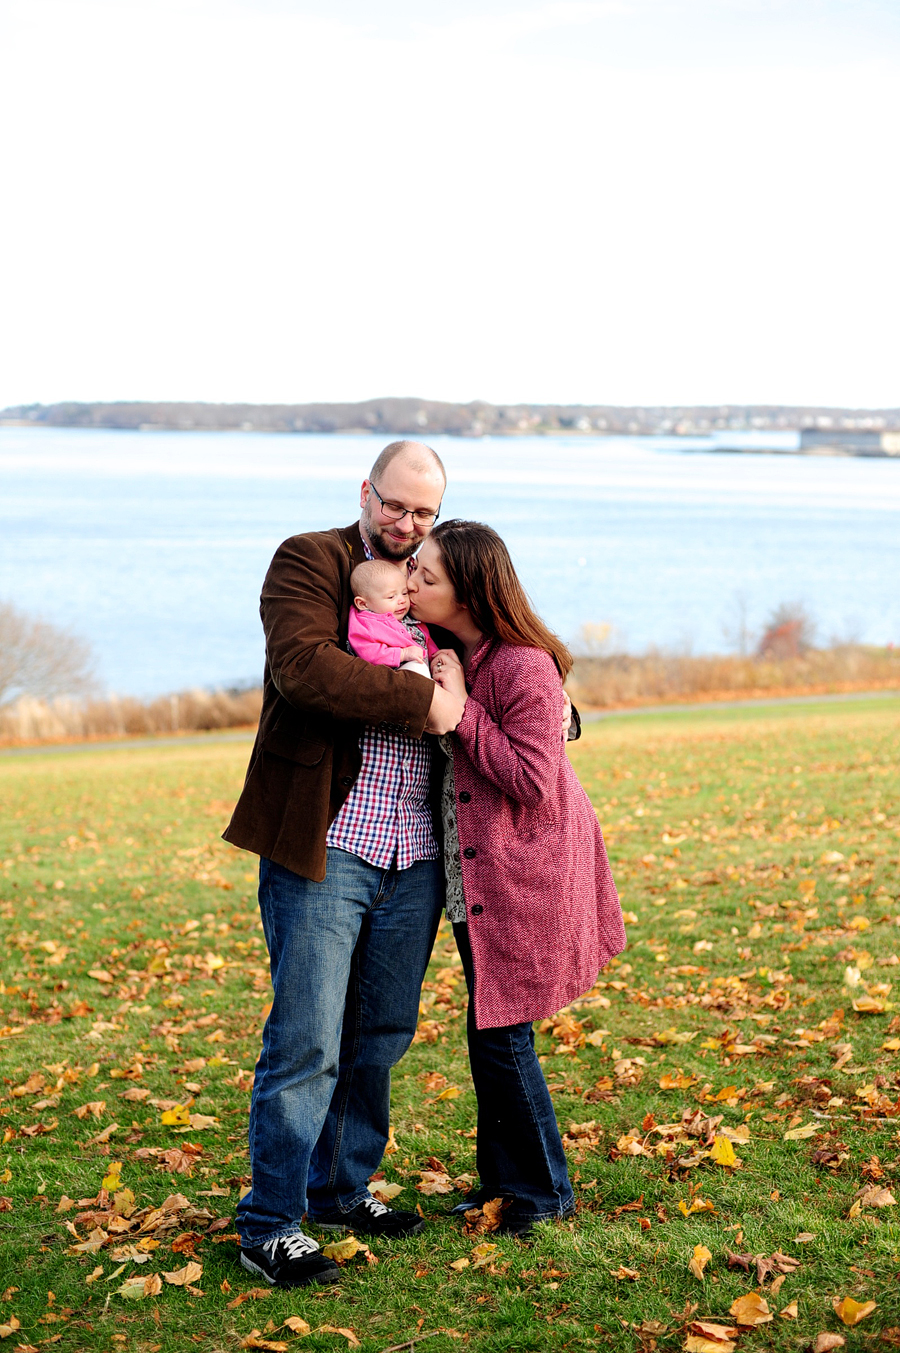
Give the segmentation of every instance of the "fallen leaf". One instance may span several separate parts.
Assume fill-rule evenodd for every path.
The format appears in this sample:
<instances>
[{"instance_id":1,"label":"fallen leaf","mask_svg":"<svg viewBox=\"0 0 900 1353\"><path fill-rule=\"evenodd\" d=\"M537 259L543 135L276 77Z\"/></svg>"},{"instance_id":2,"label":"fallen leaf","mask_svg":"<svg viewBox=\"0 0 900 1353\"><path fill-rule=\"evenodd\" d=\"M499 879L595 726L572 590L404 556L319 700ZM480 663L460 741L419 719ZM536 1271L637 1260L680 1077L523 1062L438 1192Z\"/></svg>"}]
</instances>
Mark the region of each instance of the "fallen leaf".
<instances>
[{"instance_id":1,"label":"fallen leaf","mask_svg":"<svg viewBox=\"0 0 900 1353\"><path fill-rule=\"evenodd\" d=\"M311 1333L311 1326L302 1318L298 1316L289 1316L284 1321L282 1327L289 1328L294 1334L303 1335Z\"/></svg>"},{"instance_id":2,"label":"fallen leaf","mask_svg":"<svg viewBox=\"0 0 900 1353\"><path fill-rule=\"evenodd\" d=\"M468 1257L463 1257L449 1263L449 1267L455 1271L460 1271L469 1266L471 1261Z\"/></svg>"},{"instance_id":3,"label":"fallen leaf","mask_svg":"<svg viewBox=\"0 0 900 1353\"><path fill-rule=\"evenodd\" d=\"M630 1268L620 1264L618 1271L611 1271L611 1276L618 1279L637 1281L640 1276L639 1271Z\"/></svg>"},{"instance_id":4,"label":"fallen leaf","mask_svg":"<svg viewBox=\"0 0 900 1353\"><path fill-rule=\"evenodd\" d=\"M199 1280L203 1272L203 1265L191 1260L183 1268L170 1272L163 1272L162 1276L168 1284L176 1286L184 1286Z\"/></svg>"},{"instance_id":5,"label":"fallen leaf","mask_svg":"<svg viewBox=\"0 0 900 1353\"><path fill-rule=\"evenodd\" d=\"M857 1324L877 1308L877 1303L873 1301L859 1303L848 1296L842 1299L834 1298L832 1303L835 1311L842 1323L851 1327Z\"/></svg>"},{"instance_id":6,"label":"fallen leaf","mask_svg":"<svg viewBox=\"0 0 900 1353\"><path fill-rule=\"evenodd\" d=\"M8 1322L0 1324L0 1339L5 1339L17 1330L21 1328L20 1322L15 1315L10 1315Z\"/></svg>"},{"instance_id":7,"label":"fallen leaf","mask_svg":"<svg viewBox=\"0 0 900 1353\"><path fill-rule=\"evenodd\" d=\"M117 1294L127 1299L141 1299L159 1294L162 1289L162 1281L159 1274L151 1274L145 1278L140 1276L127 1279L119 1290Z\"/></svg>"},{"instance_id":8,"label":"fallen leaf","mask_svg":"<svg viewBox=\"0 0 900 1353\"><path fill-rule=\"evenodd\" d=\"M736 1299L729 1308L729 1312L735 1319L738 1325L752 1327L772 1320L767 1303L763 1297L757 1292L752 1292Z\"/></svg>"},{"instance_id":9,"label":"fallen leaf","mask_svg":"<svg viewBox=\"0 0 900 1353\"><path fill-rule=\"evenodd\" d=\"M286 1341L270 1340L262 1337L261 1331L257 1329L250 1332L241 1342L239 1347L243 1349L256 1349L267 1350L271 1353L287 1353L289 1346Z\"/></svg>"},{"instance_id":10,"label":"fallen leaf","mask_svg":"<svg viewBox=\"0 0 900 1353\"><path fill-rule=\"evenodd\" d=\"M237 1308L245 1302L252 1299L269 1298L273 1293L273 1289L269 1288L251 1288L241 1293L226 1304L226 1309L232 1310Z\"/></svg>"},{"instance_id":11,"label":"fallen leaf","mask_svg":"<svg viewBox=\"0 0 900 1353\"><path fill-rule=\"evenodd\" d=\"M323 1256L339 1263L343 1263L352 1258L361 1248L360 1241L353 1235L332 1243L324 1247L322 1251Z\"/></svg>"},{"instance_id":12,"label":"fallen leaf","mask_svg":"<svg viewBox=\"0 0 900 1353\"><path fill-rule=\"evenodd\" d=\"M734 1166L738 1159L731 1143L725 1136L716 1136L708 1157L715 1163L724 1167Z\"/></svg>"},{"instance_id":13,"label":"fallen leaf","mask_svg":"<svg viewBox=\"0 0 900 1353\"><path fill-rule=\"evenodd\" d=\"M798 1304L795 1299L779 1312L779 1317L786 1319L797 1319L798 1315Z\"/></svg>"},{"instance_id":14,"label":"fallen leaf","mask_svg":"<svg viewBox=\"0 0 900 1353\"><path fill-rule=\"evenodd\" d=\"M348 1347L357 1347L361 1346L359 1341L352 1329L345 1327L336 1327L332 1325L320 1325L315 1332L338 1334L346 1338L348 1342Z\"/></svg>"},{"instance_id":15,"label":"fallen leaf","mask_svg":"<svg viewBox=\"0 0 900 1353\"><path fill-rule=\"evenodd\" d=\"M690 1272L699 1280L703 1281L705 1265L712 1259L711 1251L706 1247L702 1245L695 1245L693 1251L693 1255L688 1265Z\"/></svg>"},{"instance_id":16,"label":"fallen leaf","mask_svg":"<svg viewBox=\"0 0 900 1353\"><path fill-rule=\"evenodd\" d=\"M683 1216L688 1217L695 1213L708 1212L716 1216L716 1210L711 1202L698 1197L691 1199L690 1205L685 1200L680 1200L678 1206Z\"/></svg>"},{"instance_id":17,"label":"fallen leaf","mask_svg":"<svg viewBox=\"0 0 900 1353\"><path fill-rule=\"evenodd\" d=\"M830 1332L823 1332L816 1336L812 1346L812 1353L830 1353L831 1350L845 1346L846 1341L843 1336Z\"/></svg>"},{"instance_id":18,"label":"fallen leaf","mask_svg":"<svg viewBox=\"0 0 900 1353\"><path fill-rule=\"evenodd\" d=\"M805 1140L816 1134L820 1129L819 1125L812 1123L807 1124L784 1132L783 1139L787 1141Z\"/></svg>"},{"instance_id":19,"label":"fallen leaf","mask_svg":"<svg viewBox=\"0 0 900 1353\"><path fill-rule=\"evenodd\" d=\"M369 1188L370 1193L377 1199L385 1203L389 1203L403 1191L403 1184L389 1182L385 1180L380 1180L370 1183Z\"/></svg>"},{"instance_id":20,"label":"fallen leaf","mask_svg":"<svg viewBox=\"0 0 900 1353\"><path fill-rule=\"evenodd\" d=\"M108 1173L104 1176L101 1186L108 1191L112 1192L119 1188L122 1163L118 1161L114 1161L109 1164Z\"/></svg>"},{"instance_id":21,"label":"fallen leaf","mask_svg":"<svg viewBox=\"0 0 900 1353\"><path fill-rule=\"evenodd\" d=\"M460 1088L455 1086L449 1086L436 1096L436 1100L453 1100L461 1094Z\"/></svg>"},{"instance_id":22,"label":"fallen leaf","mask_svg":"<svg viewBox=\"0 0 900 1353\"><path fill-rule=\"evenodd\" d=\"M166 1126L179 1125L185 1125L190 1126L190 1122L191 1116L189 1111L184 1105L177 1105L175 1108L163 1111L161 1115L161 1123Z\"/></svg>"},{"instance_id":23,"label":"fallen leaf","mask_svg":"<svg viewBox=\"0 0 900 1353\"><path fill-rule=\"evenodd\" d=\"M454 1189L448 1173L442 1171L426 1170L420 1172L420 1181L415 1188L427 1196L450 1193Z\"/></svg>"}]
</instances>

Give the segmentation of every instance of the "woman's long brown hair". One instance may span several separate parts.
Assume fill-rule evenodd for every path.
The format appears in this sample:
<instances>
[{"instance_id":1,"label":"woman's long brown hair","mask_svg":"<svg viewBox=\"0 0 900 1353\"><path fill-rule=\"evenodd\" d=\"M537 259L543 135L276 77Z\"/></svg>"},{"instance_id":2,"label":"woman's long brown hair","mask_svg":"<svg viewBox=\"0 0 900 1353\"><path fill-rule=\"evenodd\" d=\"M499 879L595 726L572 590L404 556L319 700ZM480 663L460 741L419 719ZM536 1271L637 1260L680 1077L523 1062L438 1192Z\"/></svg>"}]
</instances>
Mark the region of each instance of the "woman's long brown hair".
<instances>
[{"instance_id":1,"label":"woman's long brown hair","mask_svg":"<svg viewBox=\"0 0 900 1353\"><path fill-rule=\"evenodd\" d=\"M506 546L496 531L483 523L453 519L437 524L429 538L438 545L446 571L458 601L467 607L476 626L484 634L515 646L539 648L551 655L564 680L573 666L573 657L561 640L549 630L535 612L516 574Z\"/></svg>"}]
</instances>

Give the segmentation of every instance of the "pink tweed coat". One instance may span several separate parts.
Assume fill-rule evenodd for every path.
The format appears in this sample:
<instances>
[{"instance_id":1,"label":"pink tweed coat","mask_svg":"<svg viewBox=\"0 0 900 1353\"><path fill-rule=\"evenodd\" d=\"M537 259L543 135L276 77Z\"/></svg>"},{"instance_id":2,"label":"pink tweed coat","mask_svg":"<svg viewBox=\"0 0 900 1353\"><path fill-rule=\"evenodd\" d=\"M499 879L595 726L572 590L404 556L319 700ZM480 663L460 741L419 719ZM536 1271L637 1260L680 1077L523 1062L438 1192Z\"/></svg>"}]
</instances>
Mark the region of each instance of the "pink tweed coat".
<instances>
[{"instance_id":1,"label":"pink tweed coat","mask_svg":"<svg viewBox=\"0 0 900 1353\"><path fill-rule=\"evenodd\" d=\"M598 819L569 761L560 734L563 711L562 684L553 660L544 651L485 640L474 653L465 674L470 697L453 742L459 840L468 927L475 971L475 1013L477 1028L501 1027L549 1016L592 987L600 968L624 949L627 937Z\"/></svg>"}]
</instances>

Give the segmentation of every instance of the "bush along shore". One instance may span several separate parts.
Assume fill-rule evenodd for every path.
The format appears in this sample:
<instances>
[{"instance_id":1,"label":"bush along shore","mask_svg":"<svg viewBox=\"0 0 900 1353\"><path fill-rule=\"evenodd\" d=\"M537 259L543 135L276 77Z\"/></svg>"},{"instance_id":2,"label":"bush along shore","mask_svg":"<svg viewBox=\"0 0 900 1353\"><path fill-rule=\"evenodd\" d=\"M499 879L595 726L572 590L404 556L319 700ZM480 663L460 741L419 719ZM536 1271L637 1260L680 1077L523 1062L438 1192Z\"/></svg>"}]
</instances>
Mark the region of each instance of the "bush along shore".
<instances>
[{"instance_id":1,"label":"bush along shore","mask_svg":"<svg viewBox=\"0 0 900 1353\"><path fill-rule=\"evenodd\" d=\"M572 698L581 709L625 709L642 705L796 695L900 690L900 649L845 644L783 658L724 655L691 656L652 651L644 655L579 656L567 686ZM40 700L26 697L0 707L0 746L21 745L255 727L261 704L261 689L223 691L188 691L144 701L128 697Z\"/></svg>"}]
</instances>

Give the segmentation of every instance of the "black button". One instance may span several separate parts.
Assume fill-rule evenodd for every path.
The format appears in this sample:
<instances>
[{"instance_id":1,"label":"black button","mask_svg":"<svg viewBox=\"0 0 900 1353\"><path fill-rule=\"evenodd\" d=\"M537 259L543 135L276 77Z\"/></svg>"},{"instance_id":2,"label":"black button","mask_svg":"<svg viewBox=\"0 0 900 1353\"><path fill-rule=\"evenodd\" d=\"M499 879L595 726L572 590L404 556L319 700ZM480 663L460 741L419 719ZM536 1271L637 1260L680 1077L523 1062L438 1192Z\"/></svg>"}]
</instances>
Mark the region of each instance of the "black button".
<instances>
[{"instance_id":1,"label":"black button","mask_svg":"<svg viewBox=\"0 0 900 1353\"><path fill-rule=\"evenodd\" d=\"M467 791L462 791L459 795L459 801L462 803L469 803L471 800L471 794Z\"/></svg>"},{"instance_id":2,"label":"black button","mask_svg":"<svg viewBox=\"0 0 900 1353\"><path fill-rule=\"evenodd\" d=\"M341 785L344 787L349 788L353 786L354 780L352 776L345 776L341 778Z\"/></svg>"},{"instance_id":3,"label":"black button","mask_svg":"<svg viewBox=\"0 0 900 1353\"><path fill-rule=\"evenodd\" d=\"M468 847L463 850L464 857L468 859L472 859L476 857L476 852L475 848Z\"/></svg>"},{"instance_id":4,"label":"black button","mask_svg":"<svg viewBox=\"0 0 900 1353\"><path fill-rule=\"evenodd\" d=\"M481 915L483 912L483 906L480 904L474 904L470 909L472 915Z\"/></svg>"}]
</instances>

